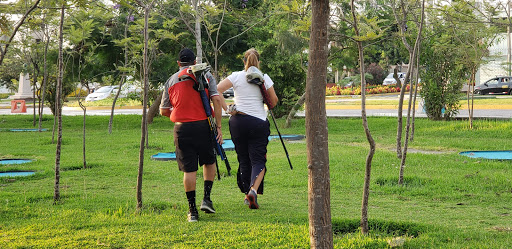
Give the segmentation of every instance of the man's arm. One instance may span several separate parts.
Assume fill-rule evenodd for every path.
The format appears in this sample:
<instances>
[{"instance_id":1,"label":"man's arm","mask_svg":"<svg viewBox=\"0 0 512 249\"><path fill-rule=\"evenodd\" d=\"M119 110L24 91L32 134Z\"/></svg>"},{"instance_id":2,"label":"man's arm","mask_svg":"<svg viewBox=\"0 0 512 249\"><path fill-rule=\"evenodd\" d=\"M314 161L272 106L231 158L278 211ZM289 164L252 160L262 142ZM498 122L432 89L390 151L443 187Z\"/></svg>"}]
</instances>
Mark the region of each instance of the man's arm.
<instances>
[{"instance_id":1,"label":"man's arm","mask_svg":"<svg viewBox=\"0 0 512 249\"><path fill-rule=\"evenodd\" d=\"M167 87L166 87L162 94L162 96L160 106L160 114L164 116L170 117L172 110L168 92L167 91Z\"/></svg>"}]
</instances>

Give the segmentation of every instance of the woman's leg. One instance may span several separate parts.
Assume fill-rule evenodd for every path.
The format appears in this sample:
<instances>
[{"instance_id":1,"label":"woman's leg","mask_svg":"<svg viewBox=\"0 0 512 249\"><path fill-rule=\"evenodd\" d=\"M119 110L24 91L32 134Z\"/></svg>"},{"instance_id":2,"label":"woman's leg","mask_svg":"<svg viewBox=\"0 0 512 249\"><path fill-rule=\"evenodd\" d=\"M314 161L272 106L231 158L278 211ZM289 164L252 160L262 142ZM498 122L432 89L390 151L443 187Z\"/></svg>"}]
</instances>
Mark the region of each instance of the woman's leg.
<instances>
[{"instance_id":1,"label":"woman's leg","mask_svg":"<svg viewBox=\"0 0 512 249\"><path fill-rule=\"evenodd\" d=\"M250 190L251 182L251 165L248 148L248 139L246 133L246 129L247 125L245 119L247 118L239 115L235 115L230 118L229 123L229 127L232 140L235 146L235 150L237 154L237 158L239 163L239 167L237 173L237 182L241 192L246 193Z\"/></svg>"}]
</instances>

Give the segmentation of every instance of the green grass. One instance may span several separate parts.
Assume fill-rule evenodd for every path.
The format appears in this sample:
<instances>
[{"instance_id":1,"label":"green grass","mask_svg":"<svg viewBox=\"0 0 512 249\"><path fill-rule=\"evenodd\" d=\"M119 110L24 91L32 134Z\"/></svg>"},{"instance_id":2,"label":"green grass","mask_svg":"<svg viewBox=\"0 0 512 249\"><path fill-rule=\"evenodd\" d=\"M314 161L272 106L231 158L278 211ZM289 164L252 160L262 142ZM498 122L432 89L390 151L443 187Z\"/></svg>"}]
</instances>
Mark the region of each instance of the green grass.
<instances>
[{"instance_id":1,"label":"green grass","mask_svg":"<svg viewBox=\"0 0 512 249\"><path fill-rule=\"evenodd\" d=\"M83 101L82 104L87 107L93 107L98 106L107 107L111 107L113 102L113 97L109 98L103 99L102 100L92 101ZM138 106L142 105L141 101L127 98L118 98L116 101L116 106ZM77 99L75 98L69 98L67 102L64 103L65 106L72 107L78 107L80 106Z\"/></svg>"},{"instance_id":2,"label":"green grass","mask_svg":"<svg viewBox=\"0 0 512 249\"><path fill-rule=\"evenodd\" d=\"M224 164L220 163L222 179L214 184L212 196L217 213L212 215L201 213L199 223L186 223L187 204L182 184L182 173L178 171L176 163L150 160L151 155L161 152L174 151L172 140L172 124L167 118L159 117L149 127L149 147L145 152L143 188L144 209L140 213L136 213L136 184L140 137L140 115L117 115L114 120L113 134L108 134L108 116L87 116L87 169L82 169L82 117L63 116L63 142L61 162L61 201L53 206L55 144L51 144L53 116L45 116L43 126L48 132L0 132L0 158L30 158L36 160L28 164L0 166L0 172L18 170L35 170L35 175L22 178L0 178L0 248L276 248L309 248L308 215L308 184L306 141L285 142L295 170L290 171L283 149L279 141L270 141L268 150L268 173L265 180L265 194L259 197L260 210L250 210L243 203L243 195L236 186L236 176L228 177ZM365 159L368 152L367 142L359 119L328 119L329 136L331 207L335 248L385 248L396 240L406 248L508 248L512 243L512 167L511 162L472 159L460 156L457 152L469 150L511 150L512 141L512 124L508 121L474 120L475 130L469 130L467 121L445 121L435 122L424 119L417 120L415 139L409 146L419 153L408 153L404 186L397 186L399 161L395 154L396 119L372 116L368 123L377 144L377 150L373 162L369 214L371 231L369 236L362 236L358 231ZM32 128L32 117L21 115L0 116L0 128ZM291 128L280 128L281 134L305 134L305 119L295 119ZM235 174L237 168L236 155L233 151L226 151ZM202 175L198 174L198 200L203 196ZM224 135L229 138L227 120L224 120Z\"/></svg>"}]
</instances>

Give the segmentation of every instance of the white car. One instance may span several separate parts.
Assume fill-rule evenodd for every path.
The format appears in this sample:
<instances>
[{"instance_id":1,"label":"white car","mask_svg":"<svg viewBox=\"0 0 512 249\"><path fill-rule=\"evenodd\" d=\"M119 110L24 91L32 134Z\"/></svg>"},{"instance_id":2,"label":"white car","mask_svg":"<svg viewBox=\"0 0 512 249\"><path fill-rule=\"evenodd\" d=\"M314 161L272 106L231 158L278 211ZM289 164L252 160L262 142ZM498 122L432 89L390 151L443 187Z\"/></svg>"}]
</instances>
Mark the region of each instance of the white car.
<instances>
[{"instance_id":1,"label":"white car","mask_svg":"<svg viewBox=\"0 0 512 249\"><path fill-rule=\"evenodd\" d=\"M382 85L384 86L391 85L395 85L397 83L393 76L393 73L390 73L384 80ZM405 79L406 73L400 72L396 74L399 76L398 77L401 81L403 83Z\"/></svg>"},{"instance_id":2,"label":"white car","mask_svg":"<svg viewBox=\"0 0 512 249\"><path fill-rule=\"evenodd\" d=\"M92 93L88 95L85 99L87 101L93 101L105 99L116 93L119 87L117 86L105 86L96 90Z\"/></svg>"}]
</instances>

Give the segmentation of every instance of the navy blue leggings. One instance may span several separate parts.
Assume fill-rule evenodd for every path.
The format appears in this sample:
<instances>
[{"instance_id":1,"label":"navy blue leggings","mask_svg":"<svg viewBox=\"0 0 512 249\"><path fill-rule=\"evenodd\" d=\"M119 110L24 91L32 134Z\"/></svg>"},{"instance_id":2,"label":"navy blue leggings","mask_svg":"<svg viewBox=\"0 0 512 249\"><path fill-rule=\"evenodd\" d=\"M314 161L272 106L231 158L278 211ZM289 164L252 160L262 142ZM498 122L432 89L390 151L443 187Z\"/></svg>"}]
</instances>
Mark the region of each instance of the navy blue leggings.
<instances>
[{"instance_id":1,"label":"navy blue leggings","mask_svg":"<svg viewBox=\"0 0 512 249\"><path fill-rule=\"evenodd\" d=\"M241 192L247 194L253 185L256 178L264 168L266 174L266 157L268 141L268 137L270 134L270 124L268 120L264 121L258 118L248 115L237 114L232 116L229 121L229 127L232 141L233 141L239 164L237 175L237 182ZM263 194L263 181L262 181L257 191L259 194Z\"/></svg>"}]
</instances>

